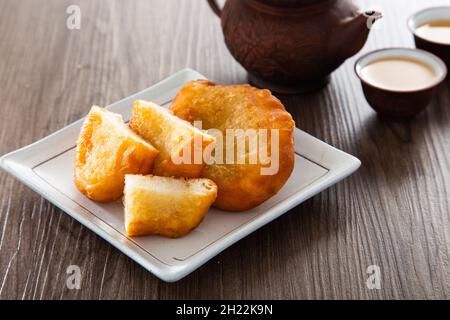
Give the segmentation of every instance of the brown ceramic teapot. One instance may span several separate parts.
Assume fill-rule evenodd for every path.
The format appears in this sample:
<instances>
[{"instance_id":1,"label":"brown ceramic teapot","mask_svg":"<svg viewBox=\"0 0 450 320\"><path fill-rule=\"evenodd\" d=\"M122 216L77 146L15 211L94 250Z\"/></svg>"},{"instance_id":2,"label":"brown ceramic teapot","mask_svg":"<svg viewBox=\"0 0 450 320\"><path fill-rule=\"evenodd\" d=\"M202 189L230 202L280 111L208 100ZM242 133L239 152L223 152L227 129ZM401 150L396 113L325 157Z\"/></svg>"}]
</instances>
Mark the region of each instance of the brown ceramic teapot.
<instances>
[{"instance_id":1,"label":"brown ceramic teapot","mask_svg":"<svg viewBox=\"0 0 450 320\"><path fill-rule=\"evenodd\" d=\"M233 56L249 72L249 79L254 85L267 88L280 93L296 93L309 91L322 87L328 82L329 74L342 64L347 58L357 53L363 46L366 41L372 23L381 17L381 13L374 11L359 13L357 8L352 2L345 0L227 0L222 10L215 0L208 0L213 11L220 17L226 44Z\"/></svg>"}]
</instances>

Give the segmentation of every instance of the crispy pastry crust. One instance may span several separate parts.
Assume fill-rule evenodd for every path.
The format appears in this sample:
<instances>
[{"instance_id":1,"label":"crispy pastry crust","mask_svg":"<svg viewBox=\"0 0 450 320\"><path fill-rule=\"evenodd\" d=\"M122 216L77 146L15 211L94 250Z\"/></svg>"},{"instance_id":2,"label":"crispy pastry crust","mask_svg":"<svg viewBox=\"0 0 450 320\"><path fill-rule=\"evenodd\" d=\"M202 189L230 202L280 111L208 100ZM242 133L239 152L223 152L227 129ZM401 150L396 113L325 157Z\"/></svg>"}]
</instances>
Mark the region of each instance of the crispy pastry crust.
<instances>
[{"instance_id":1,"label":"crispy pastry crust","mask_svg":"<svg viewBox=\"0 0 450 320\"><path fill-rule=\"evenodd\" d=\"M107 202L119 199L123 194L125 174L148 174L152 172L154 160L158 154L157 150L130 130L125 124L121 116L101 108L94 106L86 117L79 136L75 153L74 174L74 182L77 188L90 199L100 202Z\"/></svg>"},{"instance_id":2,"label":"crispy pastry crust","mask_svg":"<svg viewBox=\"0 0 450 320\"><path fill-rule=\"evenodd\" d=\"M282 103L267 90L262 90L246 85L235 85L221 86L205 80L190 81L182 88L173 101L170 109L176 116L191 122L201 119L204 129L216 128L224 133L226 129L279 129L279 171L274 175L261 175L261 168L266 166L259 162L255 164L217 164L207 165L201 175L212 180L218 185L218 196L214 206L227 211L241 211L251 209L276 194L289 178L294 166L294 132L295 124L291 116L285 109ZM254 151L247 148L247 154Z\"/></svg>"},{"instance_id":3,"label":"crispy pastry crust","mask_svg":"<svg viewBox=\"0 0 450 320\"><path fill-rule=\"evenodd\" d=\"M205 165L203 157L203 150L209 145L215 142L214 138L195 128L188 122L176 117L168 110L152 103L141 100L135 101L129 125L133 130L157 148L160 153L155 162L155 166L153 174L161 176L169 176L193 178L199 177ZM172 160L174 156L181 158L185 150L190 150L190 156L187 156L188 161L181 163L174 163ZM195 162L195 146L199 147L199 156Z\"/></svg>"},{"instance_id":4,"label":"crispy pastry crust","mask_svg":"<svg viewBox=\"0 0 450 320\"><path fill-rule=\"evenodd\" d=\"M217 195L217 185L211 180L202 178L198 179L190 179L167 177L126 175L126 182L124 196L125 218L125 226L127 235L132 236L157 235L173 238L184 236L200 224Z\"/></svg>"}]
</instances>

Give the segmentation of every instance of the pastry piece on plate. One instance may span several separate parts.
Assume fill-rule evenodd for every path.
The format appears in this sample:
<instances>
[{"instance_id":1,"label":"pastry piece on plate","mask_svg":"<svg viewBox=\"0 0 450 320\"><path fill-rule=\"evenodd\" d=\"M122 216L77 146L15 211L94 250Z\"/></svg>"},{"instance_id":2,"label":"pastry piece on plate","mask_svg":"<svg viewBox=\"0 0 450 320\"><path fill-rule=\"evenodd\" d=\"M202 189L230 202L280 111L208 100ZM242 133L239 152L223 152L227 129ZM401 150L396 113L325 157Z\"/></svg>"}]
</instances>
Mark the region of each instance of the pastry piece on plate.
<instances>
[{"instance_id":1,"label":"pastry piece on plate","mask_svg":"<svg viewBox=\"0 0 450 320\"><path fill-rule=\"evenodd\" d=\"M149 175L145 176L139 175L126 175L125 180L124 202L125 212L125 223L126 233L130 236L155 235L160 235L173 238L182 236L188 233L200 223L217 196L217 187L215 183L208 179L201 178L193 179L166 177Z\"/></svg>"},{"instance_id":2,"label":"pastry piece on plate","mask_svg":"<svg viewBox=\"0 0 450 320\"><path fill-rule=\"evenodd\" d=\"M199 177L205 165L204 151L209 145L214 143L215 139L211 136L196 128L189 123L175 116L168 110L153 103L141 100L137 100L134 104L132 114L129 125L133 130L147 140L158 149L160 153L155 162L154 175L165 176L186 177L190 178Z\"/></svg>"},{"instance_id":3,"label":"pastry piece on plate","mask_svg":"<svg viewBox=\"0 0 450 320\"><path fill-rule=\"evenodd\" d=\"M74 168L74 181L76 186L81 192L94 201L105 202L118 200L123 194L125 174L148 174L152 172L154 161L159 153L151 144L140 137L129 128L124 122L121 115L109 111L94 105L87 116L82 127L77 143Z\"/></svg>"},{"instance_id":4,"label":"pastry piece on plate","mask_svg":"<svg viewBox=\"0 0 450 320\"><path fill-rule=\"evenodd\" d=\"M233 140L240 133L244 132L243 137L251 137L253 133L257 143L243 142L244 148L238 149L237 138L234 143L236 154L231 157L232 162L225 159L216 159L205 167L202 176L213 180L218 186L218 196L214 206L227 211L241 211L250 209L260 204L277 193L289 178L294 166L294 132L295 124L291 116L285 109L282 103L267 90L262 90L246 85L217 85L212 82L203 80L188 82L178 93L172 103L170 109L176 116L191 122L201 120L203 125L203 129L219 129L223 137L222 156L226 158L230 155L229 141L233 147ZM229 132L234 133L232 140L226 137ZM216 147L219 148L219 140L216 135ZM216 149L215 156L219 154Z\"/></svg>"}]
</instances>

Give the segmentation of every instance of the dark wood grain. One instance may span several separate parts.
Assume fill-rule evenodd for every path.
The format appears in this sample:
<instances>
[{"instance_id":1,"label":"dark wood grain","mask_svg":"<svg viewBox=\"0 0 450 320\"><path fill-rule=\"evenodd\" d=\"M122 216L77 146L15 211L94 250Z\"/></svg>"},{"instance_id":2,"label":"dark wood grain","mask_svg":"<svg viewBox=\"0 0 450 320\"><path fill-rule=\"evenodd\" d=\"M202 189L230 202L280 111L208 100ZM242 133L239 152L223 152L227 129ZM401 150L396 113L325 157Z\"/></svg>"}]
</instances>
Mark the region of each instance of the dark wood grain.
<instances>
[{"instance_id":1,"label":"dark wood grain","mask_svg":"<svg viewBox=\"0 0 450 320\"><path fill-rule=\"evenodd\" d=\"M450 298L450 82L441 86L428 110L409 123L397 124L380 121L364 100L359 83L352 70L355 57L347 61L333 76L331 84L321 91L300 97L280 97L297 122L298 127L331 144L360 158L364 164L356 174L316 196L228 249L183 280L171 284L162 282L48 202L4 172L0 172L0 299L6 299L93 299L132 298L143 299L192 298L274 298L278 299L307 298L357 299ZM66 1L0 0L0 154L25 146L82 117L93 104L106 105L147 87L185 67L192 67L218 83L241 83L247 81L245 71L234 61L224 45L219 22L205 1L145 0L78 0ZM412 38L406 29L405 18L417 8L449 1L376 1L384 15L362 52L386 46L412 46ZM81 30L66 29L66 7L71 4L79 4L82 11ZM366 267L379 264L382 273L381 290L369 290L366 286ZM72 264L80 265L82 273L81 290L68 290L66 268ZM362 1L361 7L370 7L370 1Z\"/></svg>"}]
</instances>

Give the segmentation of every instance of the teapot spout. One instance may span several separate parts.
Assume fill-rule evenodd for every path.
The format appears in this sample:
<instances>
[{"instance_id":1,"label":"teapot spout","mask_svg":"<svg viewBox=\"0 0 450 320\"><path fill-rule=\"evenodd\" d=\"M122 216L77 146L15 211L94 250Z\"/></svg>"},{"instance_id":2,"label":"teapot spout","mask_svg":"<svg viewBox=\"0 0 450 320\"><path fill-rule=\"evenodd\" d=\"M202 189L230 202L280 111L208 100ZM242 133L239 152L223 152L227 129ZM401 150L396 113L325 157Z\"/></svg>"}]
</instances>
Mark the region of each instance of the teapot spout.
<instances>
[{"instance_id":1,"label":"teapot spout","mask_svg":"<svg viewBox=\"0 0 450 320\"><path fill-rule=\"evenodd\" d=\"M340 28L338 29L341 34L335 36L335 38L344 39L340 44L336 44L341 48L337 51L341 53L341 58L345 59L356 54L357 52L361 50L364 45L366 41L371 28L376 21L382 18L382 13L377 11L366 11L361 13L355 17L347 20L343 22Z\"/></svg>"}]
</instances>

